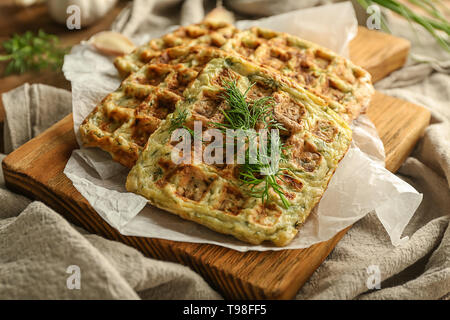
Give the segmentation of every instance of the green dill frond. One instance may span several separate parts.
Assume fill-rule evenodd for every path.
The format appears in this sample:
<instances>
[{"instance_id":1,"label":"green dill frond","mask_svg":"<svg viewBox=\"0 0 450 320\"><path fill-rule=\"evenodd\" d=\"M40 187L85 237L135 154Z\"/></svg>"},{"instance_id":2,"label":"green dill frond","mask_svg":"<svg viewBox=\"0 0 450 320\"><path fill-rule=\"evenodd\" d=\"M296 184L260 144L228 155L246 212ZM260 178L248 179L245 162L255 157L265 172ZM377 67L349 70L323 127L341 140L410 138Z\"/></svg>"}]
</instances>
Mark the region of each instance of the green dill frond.
<instances>
[{"instance_id":1,"label":"green dill frond","mask_svg":"<svg viewBox=\"0 0 450 320\"><path fill-rule=\"evenodd\" d=\"M186 120L188 112L186 111L188 110L180 110L176 116L170 119L170 123L169 132L170 134L177 129L183 127L184 124Z\"/></svg>"},{"instance_id":2,"label":"green dill frond","mask_svg":"<svg viewBox=\"0 0 450 320\"><path fill-rule=\"evenodd\" d=\"M224 89L222 96L227 103L229 108L221 110L225 118L225 123L211 123L223 131L227 129L241 130L246 131L246 130L255 129L258 123L262 124L264 129L268 129L267 136L267 158L273 158L272 151L272 136L271 129L285 130L285 128L273 118L272 109L274 105L274 101L273 97L263 97L250 101L247 95L255 83L252 84L242 93L237 86L236 81L227 81L223 83ZM278 167L278 172L264 175L260 172L269 172L271 165L264 161L264 157L257 148L256 163L250 163L249 148L246 148L245 161L239 168L239 178L242 185L246 185L249 189L250 196L261 198L263 203L269 201L269 193L271 189L278 194L285 208L289 208L290 204L286 198L282 187L278 184L277 179L281 171ZM277 151L280 157L280 162L286 161L286 155L282 152L285 148L283 144L278 139L277 144Z\"/></svg>"},{"instance_id":3,"label":"green dill frond","mask_svg":"<svg viewBox=\"0 0 450 320\"><path fill-rule=\"evenodd\" d=\"M357 0L360 5L365 9L371 5L376 4L402 16L410 22L421 26L435 39L440 46L448 52L450 52L450 44L448 38L450 34L450 23L443 12L430 0L409 0L409 3L417 6L426 12L430 16L419 14L419 10L416 10L402 2L397 0ZM382 25L386 25L382 16L381 19ZM439 0L434 3L439 4Z\"/></svg>"}]
</instances>

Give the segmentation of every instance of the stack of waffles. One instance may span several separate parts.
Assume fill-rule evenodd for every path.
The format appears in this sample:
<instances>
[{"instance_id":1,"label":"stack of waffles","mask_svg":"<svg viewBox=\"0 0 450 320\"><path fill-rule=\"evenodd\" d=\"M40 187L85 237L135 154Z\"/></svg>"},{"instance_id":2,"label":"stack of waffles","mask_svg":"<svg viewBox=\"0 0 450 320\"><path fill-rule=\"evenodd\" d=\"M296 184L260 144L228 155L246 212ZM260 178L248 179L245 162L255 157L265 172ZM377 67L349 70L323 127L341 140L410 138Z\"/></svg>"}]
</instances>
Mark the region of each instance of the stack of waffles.
<instances>
[{"instance_id":1,"label":"stack of waffles","mask_svg":"<svg viewBox=\"0 0 450 320\"><path fill-rule=\"evenodd\" d=\"M320 200L339 162L345 154L351 142L350 123L368 106L373 90L368 72L323 47L287 34L257 28L241 31L226 22L207 21L184 27L140 47L130 54L116 58L115 65L124 80L119 88L103 99L83 122L80 129L84 146L100 148L110 153L114 160L131 169L126 182L127 190L144 196L153 205L214 230L253 244L269 241L278 246L287 245L296 235L300 227ZM230 127L229 111L233 108L226 94L232 84L240 92L247 108L256 108L252 102L265 97L265 117L258 119L255 129L268 122L277 123L280 130L280 142L283 146L283 159L271 183L277 187L267 188L267 179L260 179L260 185L243 183L243 163L209 163L204 161L174 162L173 155L177 147L172 138L174 126L194 132L194 123L199 123L202 130ZM200 148L204 152L214 140L204 135L200 140ZM264 197L256 196L254 190L265 190Z\"/></svg>"}]
</instances>

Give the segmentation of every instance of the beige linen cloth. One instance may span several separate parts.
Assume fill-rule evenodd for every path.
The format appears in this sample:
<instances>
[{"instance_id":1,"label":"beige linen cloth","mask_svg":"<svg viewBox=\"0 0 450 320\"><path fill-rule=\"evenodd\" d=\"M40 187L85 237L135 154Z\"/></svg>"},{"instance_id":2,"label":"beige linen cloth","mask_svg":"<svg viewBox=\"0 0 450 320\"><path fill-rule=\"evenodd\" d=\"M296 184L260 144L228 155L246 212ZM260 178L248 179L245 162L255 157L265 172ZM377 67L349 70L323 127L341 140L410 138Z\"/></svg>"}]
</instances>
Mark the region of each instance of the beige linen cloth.
<instances>
[{"instance_id":1,"label":"beige linen cloth","mask_svg":"<svg viewBox=\"0 0 450 320\"><path fill-rule=\"evenodd\" d=\"M450 94L450 56L437 47L427 35L419 31L417 37L400 21L390 21L393 32L413 40L413 53L408 65L377 84L377 88L389 94L423 105L432 111L432 121L415 150L397 173L424 194L424 200L405 231L411 240L398 247L393 247L384 229L374 214L369 214L354 225L338 244L329 256L297 294L297 299L450 299ZM217 299L222 298L198 274L181 265L147 258L131 247L91 234L66 222L62 217L42 203L28 199L5 189L2 173L0 175L0 299L7 299ZM71 111L70 92L42 85L25 85L2 95L6 113L5 140L6 152L14 150ZM190 0L180 3L174 0L153 6L154 0L135 0L118 18L113 28L131 36L150 31L159 32L174 23L185 24L201 20L203 13L211 8L211 3L204 4L199 0ZM70 275L67 268L73 265L80 267L80 289L68 289L67 282ZM245 2L247 13L251 12L253 2L259 7L265 0L239 0ZM372 280L378 277L382 283L374 288ZM230 1L232 7L240 7L236 1ZM295 1L287 1L290 11Z\"/></svg>"}]
</instances>

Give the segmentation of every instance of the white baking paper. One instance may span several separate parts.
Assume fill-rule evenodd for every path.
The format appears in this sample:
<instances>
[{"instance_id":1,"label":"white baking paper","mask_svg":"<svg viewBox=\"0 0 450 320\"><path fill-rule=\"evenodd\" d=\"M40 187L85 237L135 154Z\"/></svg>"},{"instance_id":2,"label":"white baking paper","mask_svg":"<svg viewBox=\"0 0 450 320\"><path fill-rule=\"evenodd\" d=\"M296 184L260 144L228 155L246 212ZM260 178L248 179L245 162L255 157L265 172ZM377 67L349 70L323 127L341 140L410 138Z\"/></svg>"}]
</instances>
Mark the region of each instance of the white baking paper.
<instances>
[{"instance_id":1,"label":"white baking paper","mask_svg":"<svg viewBox=\"0 0 450 320\"><path fill-rule=\"evenodd\" d=\"M64 172L76 188L89 202L102 218L124 235L141 236L187 242L215 244L241 251L255 250L259 251L306 248L316 243L330 239L339 231L353 224L371 211L375 211L390 237L393 245L398 245L408 239L401 237L402 232L422 200L422 195L409 185L384 168L384 149L373 125L366 116L360 116L353 124L353 141L352 146L340 164L318 206L300 229L298 234L288 246L280 248L268 244L250 245L192 222L184 220L175 215L148 205L146 199L140 196L126 191L124 187L128 169L112 161L110 155L98 149L90 149L82 148L74 151L66 166ZM349 42L356 33L357 23L351 3L342 3L293 12L256 21L238 22L238 27L258 25L298 35L320 43L341 53L346 53ZM118 87L120 81L111 59L101 55L86 42L72 48L72 53L66 56L63 68L66 78L72 82L74 127L79 143L78 128L82 121L104 96Z\"/></svg>"}]
</instances>

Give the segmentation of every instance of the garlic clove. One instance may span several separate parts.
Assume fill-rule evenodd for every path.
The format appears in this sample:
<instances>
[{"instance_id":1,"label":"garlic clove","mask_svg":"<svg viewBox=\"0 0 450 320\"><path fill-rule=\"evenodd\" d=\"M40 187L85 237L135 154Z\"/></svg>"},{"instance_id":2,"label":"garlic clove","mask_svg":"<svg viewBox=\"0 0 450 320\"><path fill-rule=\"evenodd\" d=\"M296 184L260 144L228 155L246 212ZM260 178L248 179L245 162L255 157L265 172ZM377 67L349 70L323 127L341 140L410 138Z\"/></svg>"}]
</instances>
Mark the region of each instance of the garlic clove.
<instances>
[{"instance_id":1,"label":"garlic clove","mask_svg":"<svg viewBox=\"0 0 450 320\"><path fill-rule=\"evenodd\" d=\"M127 54L131 52L136 48L132 41L122 34L117 32L109 31L104 31L94 35L89 39L88 43L92 44L98 51L104 54L109 55L117 56Z\"/></svg>"},{"instance_id":2,"label":"garlic clove","mask_svg":"<svg viewBox=\"0 0 450 320\"><path fill-rule=\"evenodd\" d=\"M203 21L218 22L224 22L228 23L233 24L235 20L234 18L234 14L231 12L222 7L216 7L208 13L205 17Z\"/></svg>"}]
</instances>

